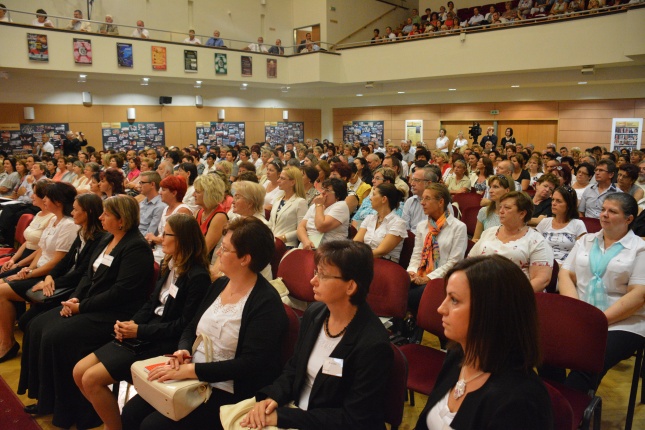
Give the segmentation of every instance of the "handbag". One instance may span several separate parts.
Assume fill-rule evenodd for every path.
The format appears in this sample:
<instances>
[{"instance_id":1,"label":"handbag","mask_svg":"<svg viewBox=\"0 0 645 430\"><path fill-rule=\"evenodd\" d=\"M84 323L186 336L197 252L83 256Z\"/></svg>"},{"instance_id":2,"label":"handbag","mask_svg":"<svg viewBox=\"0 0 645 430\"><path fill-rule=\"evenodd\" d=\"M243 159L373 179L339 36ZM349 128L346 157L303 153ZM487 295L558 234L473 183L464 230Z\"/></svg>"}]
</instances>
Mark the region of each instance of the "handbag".
<instances>
[{"instance_id":1,"label":"handbag","mask_svg":"<svg viewBox=\"0 0 645 430\"><path fill-rule=\"evenodd\" d=\"M44 304L56 303L57 304L68 299L70 295L75 291L75 287L71 287L67 288L63 288L55 289L51 296L45 296L42 291L44 290L32 291L32 289L28 289L25 294L28 300L33 303Z\"/></svg>"},{"instance_id":2,"label":"handbag","mask_svg":"<svg viewBox=\"0 0 645 430\"><path fill-rule=\"evenodd\" d=\"M148 381L147 376L149 372L156 367L167 364L168 358L163 356L158 356L146 360L138 361L132 364L131 369L133 384L138 394L159 412L174 421L179 421L188 415L199 406L209 400L212 388L209 383L194 379L162 382L156 381ZM207 336L199 334L192 348L194 354L200 343L204 342L206 362L212 361L213 353L212 341Z\"/></svg>"},{"instance_id":3,"label":"handbag","mask_svg":"<svg viewBox=\"0 0 645 430\"><path fill-rule=\"evenodd\" d=\"M112 343L131 352L132 354L136 355L140 355L152 346L153 344L152 342L139 339L135 338L131 338L119 340L116 339L116 334L112 333L113 338Z\"/></svg>"},{"instance_id":4,"label":"handbag","mask_svg":"<svg viewBox=\"0 0 645 430\"><path fill-rule=\"evenodd\" d=\"M220 408L220 420L224 430L247 430L247 428L241 426L240 423L254 407L256 403L255 398L250 398L241 401L235 404L222 405ZM262 430L292 430L290 429L281 429L276 426L264 426ZM292 404L288 404L289 407L296 407Z\"/></svg>"}]
</instances>

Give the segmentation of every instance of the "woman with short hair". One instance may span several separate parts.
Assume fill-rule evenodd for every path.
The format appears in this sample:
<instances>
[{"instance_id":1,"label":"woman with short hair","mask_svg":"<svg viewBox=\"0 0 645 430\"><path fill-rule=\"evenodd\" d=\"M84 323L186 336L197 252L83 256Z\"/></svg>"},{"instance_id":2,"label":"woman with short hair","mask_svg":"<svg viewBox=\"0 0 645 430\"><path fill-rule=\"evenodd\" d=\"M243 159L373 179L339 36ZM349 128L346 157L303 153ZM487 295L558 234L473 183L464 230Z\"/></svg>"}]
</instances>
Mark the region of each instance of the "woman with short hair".
<instances>
[{"instance_id":1,"label":"woman with short hair","mask_svg":"<svg viewBox=\"0 0 645 430\"><path fill-rule=\"evenodd\" d=\"M349 209L344 200L347 196L347 186L342 180L334 178L326 179L322 184L322 190L321 194L314 198L312 206L308 210L299 225L297 231L297 235L303 249L310 250L318 247L319 244L334 240L346 239L348 234L349 221L350 217Z\"/></svg>"},{"instance_id":2,"label":"woman with short hair","mask_svg":"<svg viewBox=\"0 0 645 430\"><path fill-rule=\"evenodd\" d=\"M500 224L499 217L499 202L502 196L509 192L515 190L515 183L510 176L502 175L489 176L488 183L489 203L480 209L477 216L477 222L474 234L472 238L473 242L477 242L485 230Z\"/></svg>"},{"instance_id":3,"label":"woman with short hair","mask_svg":"<svg viewBox=\"0 0 645 430\"><path fill-rule=\"evenodd\" d=\"M617 180L616 184L621 191L627 193L636 199L636 201L640 201L645 196L644 190L636 182L639 177L639 167L628 163L618 166Z\"/></svg>"},{"instance_id":4,"label":"woman with short hair","mask_svg":"<svg viewBox=\"0 0 645 430\"><path fill-rule=\"evenodd\" d=\"M228 220L225 209L222 205L222 201L224 197L224 183L218 174L197 177L194 183L195 191L195 203L201 207L196 216L196 218L205 237L209 255L212 256L216 247L219 243L222 236L222 231Z\"/></svg>"},{"instance_id":5,"label":"woman with short hair","mask_svg":"<svg viewBox=\"0 0 645 430\"><path fill-rule=\"evenodd\" d=\"M124 194L124 181L122 173L113 168L109 168L100 173L100 180L99 189L106 197L110 197L121 194Z\"/></svg>"}]
</instances>

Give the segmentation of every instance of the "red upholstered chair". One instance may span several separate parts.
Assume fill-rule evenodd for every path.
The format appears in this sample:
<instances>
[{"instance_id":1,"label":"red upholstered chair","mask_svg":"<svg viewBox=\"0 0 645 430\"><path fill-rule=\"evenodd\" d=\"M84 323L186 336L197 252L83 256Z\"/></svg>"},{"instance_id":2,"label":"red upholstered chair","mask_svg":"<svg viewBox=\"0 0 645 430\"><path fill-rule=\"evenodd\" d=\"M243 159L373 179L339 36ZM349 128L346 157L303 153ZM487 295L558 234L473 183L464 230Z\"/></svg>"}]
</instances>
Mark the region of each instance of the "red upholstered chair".
<instances>
[{"instance_id":1,"label":"red upholstered chair","mask_svg":"<svg viewBox=\"0 0 645 430\"><path fill-rule=\"evenodd\" d=\"M467 230L467 234L472 237L474 235L477 223L477 216L481 208L479 206L475 207L469 207L462 211L462 222L466 223Z\"/></svg>"},{"instance_id":2,"label":"red upholstered chair","mask_svg":"<svg viewBox=\"0 0 645 430\"><path fill-rule=\"evenodd\" d=\"M551 279L548 286L547 285L546 292L549 293L557 293L557 288L559 269L559 265L555 259L553 262L553 267L552 272Z\"/></svg>"},{"instance_id":3,"label":"red upholstered chair","mask_svg":"<svg viewBox=\"0 0 645 430\"><path fill-rule=\"evenodd\" d=\"M25 242L24 232L34 218L34 214L28 214L26 213L21 216L17 224L14 238L16 243L18 247ZM17 248L0 248L0 257L10 256L17 251Z\"/></svg>"},{"instance_id":4,"label":"red upholstered chair","mask_svg":"<svg viewBox=\"0 0 645 430\"><path fill-rule=\"evenodd\" d=\"M554 430L574 430L578 427L573 423L573 410L565 397L556 389L547 383L545 384L551 400L554 426Z\"/></svg>"},{"instance_id":5,"label":"red upholstered chair","mask_svg":"<svg viewBox=\"0 0 645 430\"><path fill-rule=\"evenodd\" d=\"M281 362L283 367L293 355L297 341L300 324L300 320L297 314L288 305L284 304L285 311L288 318L288 330L283 339L281 351Z\"/></svg>"},{"instance_id":6,"label":"red upholstered chair","mask_svg":"<svg viewBox=\"0 0 645 430\"><path fill-rule=\"evenodd\" d=\"M472 248L473 248L475 244L476 243L469 239L467 243L467 249L466 247L465 257L468 257L469 254Z\"/></svg>"},{"instance_id":7,"label":"red upholstered chair","mask_svg":"<svg viewBox=\"0 0 645 430\"><path fill-rule=\"evenodd\" d=\"M415 234L411 231L408 230L408 237L403 240L403 244L398 264L404 269L408 270L407 269L413 252L415 239Z\"/></svg>"},{"instance_id":8,"label":"red upholstered chair","mask_svg":"<svg viewBox=\"0 0 645 430\"><path fill-rule=\"evenodd\" d=\"M599 309L580 300L554 294L536 293L536 298L539 321L540 341L544 365L599 374L603 370L608 330L607 318ZM588 429L593 414L594 420L594 429L600 429L602 401L600 397L576 390L558 382L547 381L566 398L573 410L575 427Z\"/></svg>"},{"instance_id":9,"label":"red upholstered chair","mask_svg":"<svg viewBox=\"0 0 645 430\"><path fill-rule=\"evenodd\" d=\"M586 217L581 217L580 219L582 220L585 225L586 228L588 233L595 233L601 230L602 227L601 227L599 219Z\"/></svg>"},{"instance_id":10,"label":"red upholstered chair","mask_svg":"<svg viewBox=\"0 0 645 430\"><path fill-rule=\"evenodd\" d=\"M641 397L640 402L641 404L645 403L645 368L643 367L644 363L645 349L645 343L644 341L640 348L636 352L632 382L626 418L625 430L631 430L632 427L639 381L643 379L643 383L641 387Z\"/></svg>"},{"instance_id":11,"label":"red upholstered chair","mask_svg":"<svg viewBox=\"0 0 645 430\"><path fill-rule=\"evenodd\" d=\"M404 318L407 310L407 301L410 278L406 270L397 264L387 260L379 259L374 259L374 276L367 298L368 303L375 314L382 317L393 317Z\"/></svg>"},{"instance_id":12,"label":"red upholstered chair","mask_svg":"<svg viewBox=\"0 0 645 430\"><path fill-rule=\"evenodd\" d=\"M407 385L410 395L410 404L414 407L414 392L429 395L435 384L445 358L445 352L419 344L407 344L400 347L408 362L408 376ZM435 279L428 283L422 295L418 311L417 322L418 327L435 335L445 341L441 315L436 311L445 298L444 279Z\"/></svg>"},{"instance_id":13,"label":"red upholstered chair","mask_svg":"<svg viewBox=\"0 0 645 430\"><path fill-rule=\"evenodd\" d=\"M348 239L353 240L357 233L357 229L352 225L350 223L348 230Z\"/></svg>"},{"instance_id":14,"label":"red upholstered chair","mask_svg":"<svg viewBox=\"0 0 645 430\"><path fill-rule=\"evenodd\" d=\"M452 201L458 204L460 212L462 213L462 218L464 217L467 210L472 207L481 208L480 203L483 196L475 192L470 192L468 193L454 194L452 197Z\"/></svg>"},{"instance_id":15,"label":"red upholstered chair","mask_svg":"<svg viewBox=\"0 0 645 430\"><path fill-rule=\"evenodd\" d=\"M386 399L384 412L385 416L385 422L391 425L391 430L397 430L403 419L403 415L406 392L406 384L408 373L408 366L406 358L398 348L394 344L390 344L393 351L394 357L393 363L388 376Z\"/></svg>"},{"instance_id":16,"label":"red upholstered chair","mask_svg":"<svg viewBox=\"0 0 645 430\"><path fill-rule=\"evenodd\" d=\"M279 265L277 275L282 278L285 285L290 292L289 296L305 302L314 302L314 296L312 286L310 282L313 276L315 270L314 257L314 251L298 249L295 249L285 255ZM302 315L301 311L295 310L298 315Z\"/></svg>"},{"instance_id":17,"label":"red upholstered chair","mask_svg":"<svg viewBox=\"0 0 645 430\"><path fill-rule=\"evenodd\" d=\"M274 279L277 277L278 269L281 260L284 256L287 250L285 243L281 240L275 237L275 252L272 258L271 262L272 274Z\"/></svg>"}]
</instances>

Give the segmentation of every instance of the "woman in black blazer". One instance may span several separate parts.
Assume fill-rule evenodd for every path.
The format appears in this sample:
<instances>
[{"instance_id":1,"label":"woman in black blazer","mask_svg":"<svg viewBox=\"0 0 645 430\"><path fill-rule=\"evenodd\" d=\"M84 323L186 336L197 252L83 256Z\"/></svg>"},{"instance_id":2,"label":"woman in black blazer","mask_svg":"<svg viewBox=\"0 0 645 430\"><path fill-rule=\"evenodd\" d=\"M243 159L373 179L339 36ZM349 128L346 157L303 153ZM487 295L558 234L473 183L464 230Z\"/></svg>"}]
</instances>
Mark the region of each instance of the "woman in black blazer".
<instances>
[{"instance_id":1,"label":"woman in black blazer","mask_svg":"<svg viewBox=\"0 0 645 430\"><path fill-rule=\"evenodd\" d=\"M467 429L506 429L547 430L553 428L553 423L550 396L533 369L539 362L538 322L534 293L529 281L518 266L503 256L490 256L469 258L458 263L446 275L446 298L439 308L446 337L456 343L451 346L434 388L416 425L416 430Z\"/></svg>"},{"instance_id":2,"label":"woman in black blazer","mask_svg":"<svg viewBox=\"0 0 645 430\"><path fill-rule=\"evenodd\" d=\"M191 322L184 330L179 341L179 347L167 366L159 367L149 373L149 379L158 381L192 379L210 382L213 387L210 399L177 423L158 412L138 395L133 398L123 408L122 419L123 429L221 429L219 418L220 405L235 403L251 396L259 388L273 380L280 372L281 339L287 329L287 318L277 292L259 273L270 261L274 251L273 236L268 227L255 217L237 218L228 223L223 232L222 245L217 252L220 262L221 271L226 275L216 280L209 290ZM213 343L214 356L210 362L206 360L202 343L191 356L192 347L198 335L207 336Z\"/></svg>"},{"instance_id":3,"label":"woman in black blazer","mask_svg":"<svg viewBox=\"0 0 645 430\"><path fill-rule=\"evenodd\" d=\"M38 403L24 408L29 414L54 414L52 422L57 427L68 428L75 424L80 428L90 428L98 426L100 422L91 405L82 395L74 383L71 370L79 360L110 340L115 320L128 320L143 305L150 283L153 278L154 262L150 247L138 230L139 216L139 206L131 196L119 195L105 200L103 213L100 218L104 229L109 233L98 245L91 258L88 270L69 299L63 305L42 314L32 320L25 335L23 346L31 352L23 356L19 387L28 389L28 397L38 399Z\"/></svg>"},{"instance_id":4,"label":"woman in black blazer","mask_svg":"<svg viewBox=\"0 0 645 430\"><path fill-rule=\"evenodd\" d=\"M169 217L160 235L162 239L161 245L166 256L162 265L162 274L151 297L130 321L116 321L114 326L115 340L105 345L87 356L77 363L73 371L74 379L83 394L92 404L107 428L113 430L121 428L121 419L116 398L111 391L109 386L122 380L131 380L130 366L136 361L158 356L174 349L185 326L190 322L202 301L210 280L205 239L195 218L186 214L176 214ZM133 351L127 347L129 339L136 339L143 342L137 350Z\"/></svg>"},{"instance_id":5,"label":"woman in black blazer","mask_svg":"<svg viewBox=\"0 0 645 430\"><path fill-rule=\"evenodd\" d=\"M346 241L331 241L320 246L315 255L317 270L311 282L316 300L323 303L312 304L304 314L295 351L279 378L256 394L256 406L241 423L241 427L256 428L272 425L282 428L305 429L368 430L385 429L383 412L387 381L393 358L387 331L365 301L373 275L373 258L371 249L363 243ZM298 408L287 407L293 401Z\"/></svg>"}]
</instances>

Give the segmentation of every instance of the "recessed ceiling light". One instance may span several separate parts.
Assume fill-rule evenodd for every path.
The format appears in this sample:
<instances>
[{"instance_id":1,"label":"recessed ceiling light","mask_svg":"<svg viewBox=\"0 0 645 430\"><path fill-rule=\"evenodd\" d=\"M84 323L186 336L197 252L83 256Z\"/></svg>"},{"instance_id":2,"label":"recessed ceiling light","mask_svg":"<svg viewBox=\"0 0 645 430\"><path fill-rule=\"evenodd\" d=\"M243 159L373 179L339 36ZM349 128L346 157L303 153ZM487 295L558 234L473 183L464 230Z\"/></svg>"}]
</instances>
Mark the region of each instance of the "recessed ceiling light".
<instances>
[{"instance_id":1,"label":"recessed ceiling light","mask_svg":"<svg viewBox=\"0 0 645 430\"><path fill-rule=\"evenodd\" d=\"M79 76L77 82L80 83L85 83L87 80L87 75L85 74L79 74Z\"/></svg>"},{"instance_id":2,"label":"recessed ceiling light","mask_svg":"<svg viewBox=\"0 0 645 430\"><path fill-rule=\"evenodd\" d=\"M588 83L585 81L581 81L577 83L580 85L585 85Z\"/></svg>"},{"instance_id":3,"label":"recessed ceiling light","mask_svg":"<svg viewBox=\"0 0 645 430\"><path fill-rule=\"evenodd\" d=\"M202 84L202 81L201 80L197 80L194 85L195 88L201 88Z\"/></svg>"},{"instance_id":4,"label":"recessed ceiling light","mask_svg":"<svg viewBox=\"0 0 645 430\"><path fill-rule=\"evenodd\" d=\"M141 78L140 83L142 86L146 86L150 84L149 83L150 78L146 77L142 77L144 78Z\"/></svg>"},{"instance_id":5,"label":"recessed ceiling light","mask_svg":"<svg viewBox=\"0 0 645 430\"><path fill-rule=\"evenodd\" d=\"M455 91L458 89L454 88L450 88L447 90L451 91Z\"/></svg>"},{"instance_id":6,"label":"recessed ceiling light","mask_svg":"<svg viewBox=\"0 0 645 430\"><path fill-rule=\"evenodd\" d=\"M398 91L398 94L405 94L405 92L403 91Z\"/></svg>"},{"instance_id":7,"label":"recessed ceiling light","mask_svg":"<svg viewBox=\"0 0 645 430\"><path fill-rule=\"evenodd\" d=\"M290 88L289 86L282 86L281 88L281 92L286 93L288 93Z\"/></svg>"},{"instance_id":8,"label":"recessed ceiling light","mask_svg":"<svg viewBox=\"0 0 645 430\"><path fill-rule=\"evenodd\" d=\"M521 86L519 85L511 85L511 88L518 88Z\"/></svg>"},{"instance_id":9,"label":"recessed ceiling light","mask_svg":"<svg viewBox=\"0 0 645 430\"><path fill-rule=\"evenodd\" d=\"M357 97L361 97L364 95L362 94L356 94Z\"/></svg>"},{"instance_id":10,"label":"recessed ceiling light","mask_svg":"<svg viewBox=\"0 0 645 430\"><path fill-rule=\"evenodd\" d=\"M240 90L246 90L248 86L248 83L242 83L240 87Z\"/></svg>"}]
</instances>

